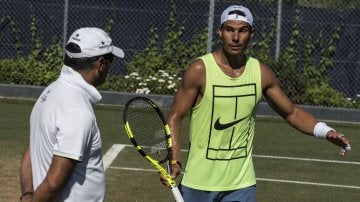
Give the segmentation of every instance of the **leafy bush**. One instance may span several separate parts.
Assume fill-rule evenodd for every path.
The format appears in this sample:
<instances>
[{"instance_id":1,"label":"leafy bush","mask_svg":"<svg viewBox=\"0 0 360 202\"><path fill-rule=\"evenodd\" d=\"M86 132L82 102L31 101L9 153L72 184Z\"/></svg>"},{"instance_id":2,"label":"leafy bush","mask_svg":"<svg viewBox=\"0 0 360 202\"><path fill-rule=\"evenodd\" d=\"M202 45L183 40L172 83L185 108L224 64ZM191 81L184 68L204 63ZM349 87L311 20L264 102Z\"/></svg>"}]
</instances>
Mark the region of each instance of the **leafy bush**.
<instances>
[{"instance_id":1,"label":"leafy bush","mask_svg":"<svg viewBox=\"0 0 360 202\"><path fill-rule=\"evenodd\" d=\"M278 78L281 86L284 91L290 98L294 102L298 104L305 104L332 107L350 107L359 108L358 99L347 99L345 94L333 88L329 84L329 78L326 71L333 66L332 56L336 53L336 44L340 37L341 29L337 27L328 42L323 35L323 31L320 31L317 36L303 36L299 31L298 20L298 16L295 17L292 34L287 46L278 61L274 61L270 56L271 49L270 45L275 33L276 27L272 24L272 29L268 27L263 29L258 41L252 43L249 53L269 66L274 72Z\"/></svg>"},{"instance_id":2,"label":"leafy bush","mask_svg":"<svg viewBox=\"0 0 360 202\"><path fill-rule=\"evenodd\" d=\"M27 85L44 86L55 80L58 77L60 69L59 68L53 69L49 68L48 63L39 61L32 58L18 58L16 59L8 59L0 60L0 71L2 72L0 78L0 83L5 83Z\"/></svg>"},{"instance_id":3,"label":"leafy bush","mask_svg":"<svg viewBox=\"0 0 360 202\"><path fill-rule=\"evenodd\" d=\"M149 94L158 94L173 95L177 88L181 79L184 70L191 62L195 58L206 53L206 41L207 37L206 33L206 29L202 32L194 36L191 40L187 41L182 40L185 30L184 25L178 25L176 18L176 8L173 4L170 14L169 20L166 29L166 36L164 40L160 40L157 28L153 25L150 30L150 36L147 48L143 51L133 55L131 60L127 64L129 75L125 76L110 76L105 84L101 86L101 89L113 90Z\"/></svg>"},{"instance_id":4,"label":"leafy bush","mask_svg":"<svg viewBox=\"0 0 360 202\"><path fill-rule=\"evenodd\" d=\"M347 99L345 94L334 89L328 84L324 82L322 82L319 86L315 86L309 87L306 89L305 96L305 101L306 99L314 105L321 106L336 107L340 107L351 108L357 102L353 103L352 100Z\"/></svg>"},{"instance_id":5,"label":"leafy bush","mask_svg":"<svg viewBox=\"0 0 360 202\"><path fill-rule=\"evenodd\" d=\"M20 42L19 31L17 27L11 18L5 17L6 21L9 21L9 25L12 26L12 31L15 42L15 47L17 51L17 58L13 59L6 59L0 60L0 83L21 84L25 85L29 85L44 86L55 80L59 74L63 56L61 44L61 40L55 37L53 45L47 48L43 48L41 36L37 30L37 25L35 17L32 14L31 19L31 27L30 27L32 39L32 51L27 57L23 57ZM2 22L5 20L0 20Z\"/></svg>"},{"instance_id":6,"label":"leafy bush","mask_svg":"<svg viewBox=\"0 0 360 202\"><path fill-rule=\"evenodd\" d=\"M298 17L296 17L291 38L278 61L273 61L271 44L276 32L275 24L262 28L257 40L251 43L247 53L259 59L270 67L278 77L280 84L284 91L294 103L334 107L347 107L360 109L360 94L355 98L346 98L345 94L338 91L329 85L328 69L333 66L332 57L336 50L336 44L340 37L341 29L337 27L329 40L325 39L321 30L317 36L304 36L300 34L298 24ZM184 26L176 21L176 8L173 4L166 30L166 35L164 39L160 39L157 27L152 25L150 31L151 36L145 49L133 55L131 59L127 64L128 75L124 76L109 75L107 81L99 88L103 90L131 92L145 94L158 94L173 95L176 91L185 68L197 57L206 54L207 27L187 41L183 41L183 37L186 30ZM31 24L30 28L32 39L32 52L26 57L22 56L22 47L18 28L11 17L5 16L0 21L0 26L11 26L17 57L13 59L0 59L0 83L46 86L56 79L59 74L63 56L62 47L62 40L58 37L54 39L53 44L45 48L42 42L41 35L38 31L35 17L31 15ZM110 18L105 28L107 32L111 32L114 21Z\"/></svg>"},{"instance_id":7,"label":"leafy bush","mask_svg":"<svg viewBox=\"0 0 360 202\"><path fill-rule=\"evenodd\" d=\"M146 76L140 76L138 72L133 72L130 74L121 78L117 77L112 77L108 78L106 82L101 87L101 89L109 89L113 90L131 92L142 94L168 94L172 95L176 92L178 84L181 80L181 77L179 77L175 74L171 75L164 70L158 70L158 71L150 74Z\"/></svg>"}]
</instances>

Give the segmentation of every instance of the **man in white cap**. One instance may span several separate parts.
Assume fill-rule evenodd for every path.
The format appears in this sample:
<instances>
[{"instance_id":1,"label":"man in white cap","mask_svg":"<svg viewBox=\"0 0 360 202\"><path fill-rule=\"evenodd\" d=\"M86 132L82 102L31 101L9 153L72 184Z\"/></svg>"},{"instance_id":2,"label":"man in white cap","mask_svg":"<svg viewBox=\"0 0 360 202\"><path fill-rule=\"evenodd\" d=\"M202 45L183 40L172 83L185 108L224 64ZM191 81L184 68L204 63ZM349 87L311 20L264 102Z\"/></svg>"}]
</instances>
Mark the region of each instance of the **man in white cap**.
<instances>
[{"instance_id":1,"label":"man in white cap","mask_svg":"<svg viewBox=\"0 0 360 202\"><path fill-rule=\"evenodd\" d=\"M95 87L101 85L105 80L114 56L124 58L124 52L119 48L113 45L110 36L99 28L80 28L71 35L67 43L64 63L59 78L45 89L36 102L31 113L29 145L24 153L20 171L21 191L21 201L104 201L105 191L105 177L101 149L102 143L94 112L93 105L100 101L102 97Z\"/></svg>"},{"instance_id":2,"label":"man in white cap","mask_svg":"<svg viewBox=\"0 0 360 202\"><path fill-rule=\"evenodd\" d=\"M182 119L191 109L191 119L189 140L190 145L186 167L180 188L186 202L241 201L256 201L256 183L252 157L256 107L263 97L276 112L280 115L293 127L305 134L326 139L341 148L340 154L344 155L346 151L350 150L349 140L340 133L331 128L291 102L281 89L276 78L270 68L244 53L255 31L253 24L253 16L247 8L237 5L233 5L224 10L221 16L221 22L218 30L218 34L222 41L222 48L212 53L207 54L195 60L187 69L181 84L176 94L168 117L168 121L173 137L173 144L172 157L176 162L180 160L180 132ZM176 177L181 171L181 163L173 163L172 177Z\"/></svg>"}]
</instances>

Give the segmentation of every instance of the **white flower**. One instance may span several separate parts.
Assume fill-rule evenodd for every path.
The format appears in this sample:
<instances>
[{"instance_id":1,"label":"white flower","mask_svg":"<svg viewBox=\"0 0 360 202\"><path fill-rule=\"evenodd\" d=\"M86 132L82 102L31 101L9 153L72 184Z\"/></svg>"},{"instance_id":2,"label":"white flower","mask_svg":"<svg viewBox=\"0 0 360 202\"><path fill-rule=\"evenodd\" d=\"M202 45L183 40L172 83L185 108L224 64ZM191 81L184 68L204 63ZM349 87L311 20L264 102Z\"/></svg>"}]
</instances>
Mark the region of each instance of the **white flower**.
<instances>
[{"instance_id":1,"label":"white flower","mask_svg":"<svg viewBox=\"0 0 360 202\"><path fill-rule=\"evenodd\" d=\"M150 91L146 86L145 88L138 89L137 88L135 93L142 94L149 94L150 92Z\"/></svg>"},{"instance_id":2,"label":"white flower","mask_svg":"<svg viewBox=\"0 0 360 202\"><path fill-rule=\"evenodd\" d=\"M167 78L172 80L174 77L170 76Z\"/></svg>"},{"instance_id":3,"label":"white flower","mask_svg":"<svg viewBox=\"0 0 360 202\"><path fill-rule=\"evenodd\" d=\"M134 72L130 74L130 76L134 76L135 77L139 75L137 72Z\"/></svg>"},{"instance_id":4,"label":"white flower","mask_svg":"<svg viewBox=\"0 0 360 202\"><path fill-rule=\"evenodd\" d=\"M166 81L163 79L159 79L158 82L163 83Z\"/></svg>"},{"instance_id":5,"label":"white flower","mask_svg":"<svg viewBox=\"0 0 360 202\"><path fill-rule=\"evenodd\" d=\"M127 75L123 78L128 79L130 77Z\"/></svg>"},{"instance_id":6,"label":"white flower","mask_svg":"<svg viewBox=\"0 0 360 202\"><path fill-rule=\"evenodd\" d=\"M143 78L140 77L136 77L136 80L141 80Z\"/></svg>"}]
</instances>

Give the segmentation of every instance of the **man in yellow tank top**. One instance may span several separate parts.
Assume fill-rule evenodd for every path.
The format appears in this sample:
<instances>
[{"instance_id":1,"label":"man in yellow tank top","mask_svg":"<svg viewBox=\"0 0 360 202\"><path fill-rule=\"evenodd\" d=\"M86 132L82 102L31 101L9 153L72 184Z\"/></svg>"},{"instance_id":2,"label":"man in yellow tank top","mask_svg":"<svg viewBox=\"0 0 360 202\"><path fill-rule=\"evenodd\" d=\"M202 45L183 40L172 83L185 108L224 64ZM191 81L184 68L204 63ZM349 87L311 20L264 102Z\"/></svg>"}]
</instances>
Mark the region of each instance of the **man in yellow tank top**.
<instances>
[{"instance_id":1,"label":"man in yellow tank top","mask_svg":"<svg viewBox=\"0 0 360 202\"><path fill-rule=\"evenodd\" d=\"M181 120L191 109L190 140L189 156L181 184L181 190L185 201L204 202L211 201L256 201L256 182L252 159L252 154L256 107L263 96L267 103L293 127L305 134L324 138L341 148L341 156L350 149L349 140L344 136L299 107L293 104L280 88L278 81L271 69L257 60L244 54L250 40L255 32L252 14L246 7L234 5L224 10L221 16L221 22L218 30L218 34L222 41L222 48L214 52L198 58L187 69L182 82L176 94L168 117L168 121L173 137L173 149L172 154L174 160L180 160L180 136ZM172 176L176 177L181 171L181 166L179 162L173 166Z\"/></svg>"}]
</instances>

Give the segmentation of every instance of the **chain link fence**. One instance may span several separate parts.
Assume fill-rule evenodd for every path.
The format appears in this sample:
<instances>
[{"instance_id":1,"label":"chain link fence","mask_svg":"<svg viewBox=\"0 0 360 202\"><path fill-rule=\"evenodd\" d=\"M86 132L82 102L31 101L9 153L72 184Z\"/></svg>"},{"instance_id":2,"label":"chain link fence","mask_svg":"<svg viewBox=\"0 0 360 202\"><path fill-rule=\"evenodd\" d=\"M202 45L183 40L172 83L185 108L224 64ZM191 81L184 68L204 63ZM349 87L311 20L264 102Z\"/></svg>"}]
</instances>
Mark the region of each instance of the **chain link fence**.
<instances>
[{"instance_id":1,"label":"chain link fence","mask_svg":"<svg viewBox=\"0 0 360 202\"><path fill-rule=\"evenodd\" d=\"M145 1L137 0L90 0L0 0L1 9L0 34L0 70L5 73L9 60L31 57L37 49L36 55L44 54L60 62L63 55L58 49L63 47L68 36L79 27L100 27L109 32L115 44L124 49L126 55L124 60L116 59L110 70L110 75L124 79L115 90L140 93L173 94L181 78L181 73L192 59L219 48L219 42L216 33L222 11L228 6L240 2L228 0L152 0ZM331 104L309 102L304 97L304 91L298 90L308 81L301 81L297 74L303 73L305 67L327 67L322 72L327 84L351 103L360 102L360 60L359 56L360 16L360 1L304 1L261 0L257 1L242 1L241 4L249 8L253 14L256 33L250 48L256 50L251 53L261 61L273 64L283 64L283 69L274 70L280 77L282 86L294 101L301 104L306 104L331 106ZM291 76L285 74L288 70L285 56L289 53L296 54L295 74ZM21 76L17 81L9 80L9 74L0 74L0 83L23 84ZM26 84L29 85L46 85L46 82ZM49 47L53 47L51 54L47 53ZM164 54L169 48L170 54ZM26 68L32 68L32 63ZM158 55L159 61L154 60Z\"/></svg>"}]
</instances>

